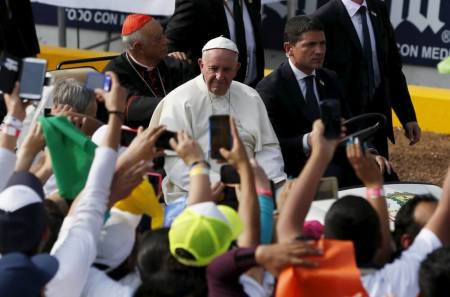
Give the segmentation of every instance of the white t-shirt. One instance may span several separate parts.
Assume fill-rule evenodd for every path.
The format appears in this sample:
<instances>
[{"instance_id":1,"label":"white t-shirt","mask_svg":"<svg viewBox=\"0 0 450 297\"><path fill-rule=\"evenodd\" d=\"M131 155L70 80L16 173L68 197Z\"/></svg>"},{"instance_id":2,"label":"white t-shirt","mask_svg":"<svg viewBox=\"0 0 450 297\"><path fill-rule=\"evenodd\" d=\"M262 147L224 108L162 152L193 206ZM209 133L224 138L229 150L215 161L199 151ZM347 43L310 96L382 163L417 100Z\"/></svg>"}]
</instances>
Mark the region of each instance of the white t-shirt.
<instances>
[{"instance_id":1,"label":"white t-shirt","mask_svg":"<svg viewBox=\"0 0 450 297\"><path fill-rule=\"evenodd\" d=\"M51 255L55 256L59 262L59 268L54 278L47 284L46 289L45 296L50 297L79 297L86 282L90 268L97 254L97 241L100 235L105 213L107 207L111 184L118 155L116 151L107 147L97 147L85 187L79 199L74 212L66 217L63 223L57 240L52 248Z\"/></svg>"},{"instance_id":2,"label":"white t-shirt","mask_svg":"<svg viewBox=\"0 0 450 297\"><path fill-rule=\"evenodd\" d=\"M2 168L2 174L0 174L0 191L2 191L13 174L14 172L16 160L16 154L9 150L4 148L0 148L0 168Z\"/></svg>"},{"instance_id":3,"label":"white t-shirt","mask_svg":"<svg viewBox=\"0 0 450 297\"><path fill-rule=\"evenodd\" d=\"M274 289L275 285L275 277L269 272L265 271L263 278L263 283L261 284L251 277L249 275L243 274L240 276L239 281L243 288L247 296L252 297L268 297L273 296Z\"/></svg>"},{"instance_id":4,"label":"white t-shirt","mask_svg":"<svg viewBox=\"0 0 450 297\"><path fill-rule=\"evenodd\" d=\"M129 274L122 279L118 281L112 279L102 271L101 271L93 267L89 271L89 273L86 284L80 297L89 297L93 296L98 297L132 297L137 289L141 285L141 281L137 271L133 273Z\"/></svg>"},{"instance_id":5,"label":"white t-shirt","mask_svg":"<svg viewBox=\"0 0 450 297\"><path fill-rule=\"evenodd\" d=\"M429 229L424 228L416 237L412 246L407 250L403 252L400 258L391 263L386 265L381 269L372 274L369 274L362 277L362 281L365 288L371 297L384 297L388 296L403 297L414 297L418 295L419 291L418 278L419 270L421 263L426 257L430 253L442 246L441 240Z\"/></svg>"}]
</instances>

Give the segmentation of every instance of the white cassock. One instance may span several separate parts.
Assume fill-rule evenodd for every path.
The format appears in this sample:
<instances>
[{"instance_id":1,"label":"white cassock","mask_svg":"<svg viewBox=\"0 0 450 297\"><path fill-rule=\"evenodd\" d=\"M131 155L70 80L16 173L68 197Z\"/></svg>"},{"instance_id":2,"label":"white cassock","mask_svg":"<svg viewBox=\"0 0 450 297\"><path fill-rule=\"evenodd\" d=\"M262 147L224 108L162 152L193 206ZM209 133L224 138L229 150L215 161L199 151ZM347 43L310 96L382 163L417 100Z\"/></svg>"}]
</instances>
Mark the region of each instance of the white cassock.
<instances>
[{"instance_id":1,"label":"white cassock","mask_svg":"<svg viewBox=\"0 0 450 297\"><path fill-rule=\"evenodd\" d=\"M254 89L236 81L232 81L229 91L223 96L217 96L209 92L201 74L175 89L166 96L161 102L159 108L162 108L159 118L159 124L166 125L168 130L175 131L184 130L199 143L204 153L204 159L211 163L210 178L212 183L220 180L220 164L210 158L209 123L209 116L219 114L228 114L234 117L236 122L239 133L249 156L255 158L265 171L269 178L276 183L286 179L283 160L278 140L269 120L265 106L260 96ZM164 198L169 203L186 194L189 189L189 168L173 151L166 151L165 163L164 167L167 175L163 183ZM158 119L152 119L153 123Z\"/></svg>"}]
</instances>

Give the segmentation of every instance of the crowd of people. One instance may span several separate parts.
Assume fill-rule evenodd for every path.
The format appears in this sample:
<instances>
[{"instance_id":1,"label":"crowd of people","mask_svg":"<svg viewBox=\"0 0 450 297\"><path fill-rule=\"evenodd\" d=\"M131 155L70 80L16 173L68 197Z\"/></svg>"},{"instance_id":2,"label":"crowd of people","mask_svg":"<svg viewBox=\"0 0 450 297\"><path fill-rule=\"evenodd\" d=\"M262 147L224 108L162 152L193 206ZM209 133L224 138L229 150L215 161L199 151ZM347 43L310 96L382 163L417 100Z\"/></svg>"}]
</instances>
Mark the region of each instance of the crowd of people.
<instances>
[{"instance_id":1,"label":"crowd of people","mask_svg":"<svg viewBox=\"0 0 450 297\"><path fill-rule=\"evenodd\" d=\"M399 180L389 161L387 139L393 140L391 108L397 113L411 145L420 141L420 133L384 2L377 0L331 0L311 16L294 16L285 25L283 49L287 59L263 79L264 58L262 53L261 0L177 0L174 14L165 28L152 16L131 13L124 21L122 32L125 51L106 66L105 73L111 80L111 89L88 90L75 78L62 78L51 87L51 114L32 124L22 142L18 143L19 136L25 129L28 102L19 97L20 84L16 83L13 92L4 95L6 110L0 134L0 295L9 297L40 296L52 297L109 296L127 297L232 296L324 296L423 297L450 296L450 167L444 182L441 197L416 195L398 210L392 230L383 185L386 180ZM328 137L327 122L321 116L321 102L330 98L336 99L343 118L377 112L387 117L387 125L370 138L363 136L342 141L351 131L342 123L336 136ZM336 176L340 186L360 185L366 188L364 197L349 195L336 199L326 213L323 222L306 219L323 176ZM210 116L227 115L230 142L219 150L220 158L213 154ZM232 182L224 180L224 165L236 176ZM168 132L174 132L165 146L160 143Z\"/></svg>"}]
</instances>

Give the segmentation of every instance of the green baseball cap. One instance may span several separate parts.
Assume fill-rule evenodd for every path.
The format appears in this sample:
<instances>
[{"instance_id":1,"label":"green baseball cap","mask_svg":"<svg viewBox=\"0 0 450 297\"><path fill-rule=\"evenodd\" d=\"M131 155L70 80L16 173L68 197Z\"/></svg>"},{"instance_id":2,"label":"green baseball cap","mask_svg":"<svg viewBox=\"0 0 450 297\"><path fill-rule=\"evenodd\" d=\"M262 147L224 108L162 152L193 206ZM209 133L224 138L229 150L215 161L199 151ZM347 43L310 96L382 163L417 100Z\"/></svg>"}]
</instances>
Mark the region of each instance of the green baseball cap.
<instances>
[{"instance_id":1,"label":"green baseball cap","mask_svg":"<svg viewBox=\"0 0 450 297\"><path fill-rule=\"evenodd\" d=\"M447 57L447 58L440 62L437 67L439 72L439 73L444 74L450 74L450 57Z\"/></svg>"},{"instance_id":2,"label":"green baseball cap","mask_svg":"<svg viewBox=\"0 0 450 297\"><path fill-rule=\"evenodd\" d=\"M235 240L242 231L242 223L236 211L227 206L217 206L212 202L205 202L192 205L185 209L172 223L169 233L170 250L172 255L181 263L185 265L198 267L207 265L216 257L224 253L229 249L231 242Z\"/></svg>"}]
</instances>

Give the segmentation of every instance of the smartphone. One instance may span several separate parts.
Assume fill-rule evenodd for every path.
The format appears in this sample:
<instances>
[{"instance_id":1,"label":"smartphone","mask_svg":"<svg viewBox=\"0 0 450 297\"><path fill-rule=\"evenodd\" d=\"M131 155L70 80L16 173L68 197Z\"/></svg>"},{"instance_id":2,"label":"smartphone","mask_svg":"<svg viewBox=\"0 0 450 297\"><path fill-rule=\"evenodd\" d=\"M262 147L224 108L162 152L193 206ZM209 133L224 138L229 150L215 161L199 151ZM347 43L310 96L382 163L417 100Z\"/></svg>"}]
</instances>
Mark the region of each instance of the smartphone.
<instances>
[{"instance_id":1,"label":"smartphone","mask_svg":"<svg viewBox=\"0 0 450 297\"><path fill-rule=\"evenodd\" d=\"M127 128L122 128L120 143L121 146L128 147L133 140L136 136L137 135L137 131L135 129Z\"/></svg>"},{"instance_id":2,"label":"smartphone","mask_svg":"<svg viewBox=\"0 0 450 297\"><path fill-rule=\"evenodd\" d=\"M234 167L230 165L226 164L226 165L221 166L220 170L220 174L221 182L223 182L225 184L240 184L240 177L238 173Z\"/></svg>"},{"instance_id":3,"label":"smartphone","mask_svg":"<svg viewBox=\"0 0 450 297\"><path fill-rule=\"evenodd\" d=\"M148 172L147 175L147 177L154 190L157 197L161 194L162 190L162 179L163 179L161 174L156 172Z\"/></svg>"},{"instance_id":4,"label":"smartphone","mask_svg":"<svg viewBox=\"0 0 450 297\"><path fill-rule=\"evenodd\" d=\"M173 150L169 142L171 138L175 138L176 140L177 134L177 133L172 131L166 130L159 136L155 143L155 147L161 149L169 150Z\"/></svg>"},{"instance_id":5,"label":"smartphone","mask_svg":"<svg viewBox=\"0 0 450 297\"><path fill-rule=\"evenodd\" d=\"M213 159L224 160L220 152L220 148L224 148L230 150L232 145L232 139L230 126L229 119L229 115L213 115L209 117L210 133L210 157Z\"/></svg>"},{"instance_id":6,"label":"smartphone","mask_svg":"<svg viewBox=\"0 0 450 297\"><path fill-rule=\"evenodd\" d=\"M325 128L324 133L324 137L328 139L332 139L339 138L341 134L341 117L340 104L338 100L334 99L328 99L320 102L320 108L321 118L324 124Z\"/></svg>"},{"instance_id":7,"label":"smartphone","mask_svg":"<svg viewBox=\"0 0 450 297\"><path fill-rule=\"evenodd\" d=\"M22 58L22 63L20 75L20 91L19 96L22 98L32 100L39 100L41 99L45 78L47 67L47 61L43 59L33 58Z\"/></svg>"},{"instance_id":8,"label":"smartphone","mask_svg":"<svg viewBox=\"0 0 450 297\"><path fill-rule=\"evenodd\" d=\"M11 94L14 88L15 84L19 77L20 61L18 58L9 55L3 54L0 59L0 91L7 94Z\"/></svg>"},{"instance_id":9,"label":"smartphone","mask_svg":"<svg viewBox=\"0 0 450 297\"><path fill-rule=\"evenodd\" d=\"M87 75L86 83L85 84L85 88L90 90L93 91L96 89L102 89L107 92L109 92L111 88L111 77L108 76L102 73L96 72L89 72Z\"/></svg>"}]
</instances>

